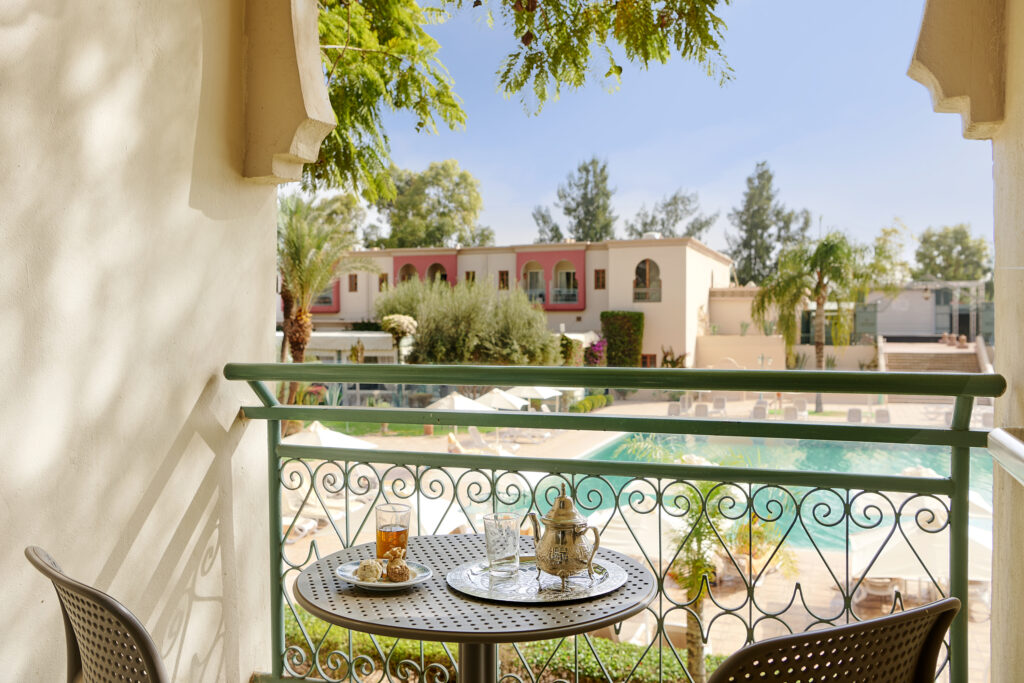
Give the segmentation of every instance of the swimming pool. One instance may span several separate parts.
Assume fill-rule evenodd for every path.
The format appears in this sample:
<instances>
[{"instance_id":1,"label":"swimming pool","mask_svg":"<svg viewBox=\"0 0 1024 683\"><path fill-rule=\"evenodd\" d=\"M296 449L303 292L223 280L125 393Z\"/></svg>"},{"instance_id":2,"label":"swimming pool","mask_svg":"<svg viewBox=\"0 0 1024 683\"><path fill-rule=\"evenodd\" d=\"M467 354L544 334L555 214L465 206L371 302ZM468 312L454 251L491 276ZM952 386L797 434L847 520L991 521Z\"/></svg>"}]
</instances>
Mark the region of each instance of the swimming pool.
<instances>
[{"instance_id":1,"label":"swimming pool","mask_svg":"<svg viewBox=\"0 0 1024 683\"><path fill-rule=\"evenodd\" d=\"M807 440L661 435L646 435L626 434L582 455L585 459L609 461L640 462L650 461L641 448L635 448L642 438L653 439L674 462L676 455L691 454L702 457L715 464L736 467L827 472L900 475L909 468L929 468L944 477L950 476L950 448L943 446L884 444ZM983 449L972 449L970 490L975 497L990 506L992 498L993 463L990 455ZM806 513L802 520L821 549L837 550L846 547L846 524L831 524L839 513L835 513L819 525ZM798 547L809 547L813 544L805 531L796 524L787 541ZM617 490L630 480L624 477L607 477ZM991 529L991 520L971 518L971 525ZM785 499L781 492L769 492L768 498ZM610 508L614 502L606 501L596 509ZM587 489L582 486L577 495L586 496Z\"/></svg>"}]
</instances>

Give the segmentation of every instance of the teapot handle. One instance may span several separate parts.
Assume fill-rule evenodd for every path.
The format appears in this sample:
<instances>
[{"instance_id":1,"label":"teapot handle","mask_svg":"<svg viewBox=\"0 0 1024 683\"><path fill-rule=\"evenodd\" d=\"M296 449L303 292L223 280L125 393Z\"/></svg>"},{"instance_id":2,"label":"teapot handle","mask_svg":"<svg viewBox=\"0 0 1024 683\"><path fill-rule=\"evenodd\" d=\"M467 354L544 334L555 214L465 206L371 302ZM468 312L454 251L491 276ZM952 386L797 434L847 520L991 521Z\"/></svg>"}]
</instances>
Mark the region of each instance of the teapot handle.
<instances>
[{"instance_id":1,"label":"teapot handle","mask_svg":"<svg viewBox=\"0 0 1024 683\"><path fill-rule=\"evenodd\" d=\"M584 533L587 531L593 531L594 540L594 544L588 560L588 574L593 577L593 560L600 546L600 532L595 526L588 526Z\"/></svg>"},{"instance_id":2,"label":"teapot handle","mask_svg":"<svg viewBox=\"0 0 1024 683\"><path fill-rule=\"evenodd\" d=\"M531 523L535 549L539 542L541 537L539 529L539 519L536 512L531 511L524 516L523 521L529 519Z\"/></svg>"}]
</instances>

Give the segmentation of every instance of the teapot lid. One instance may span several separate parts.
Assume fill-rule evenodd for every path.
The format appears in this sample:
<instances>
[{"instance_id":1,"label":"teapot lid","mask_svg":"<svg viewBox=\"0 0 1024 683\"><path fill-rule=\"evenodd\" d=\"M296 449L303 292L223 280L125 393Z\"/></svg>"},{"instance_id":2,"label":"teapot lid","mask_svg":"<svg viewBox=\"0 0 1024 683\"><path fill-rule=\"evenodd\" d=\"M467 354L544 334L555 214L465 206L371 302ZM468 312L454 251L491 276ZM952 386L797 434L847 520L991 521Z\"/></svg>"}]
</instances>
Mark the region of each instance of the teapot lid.
<instances>
[{"instance_id":1,"label":"teapot lid","mask_svg":"<svg viewBox=\"0 0 1024 683\"><path fill-rule=\"evenodd\" d=\"M576 509L573 500L566 493L566 487L564 483L561 486L561 494L556 499L552 507L548 513L544 518L545 524L552 523L556 525L575 525L587 522L586 518L581 515Z\"/></svg>"}]
</instances>

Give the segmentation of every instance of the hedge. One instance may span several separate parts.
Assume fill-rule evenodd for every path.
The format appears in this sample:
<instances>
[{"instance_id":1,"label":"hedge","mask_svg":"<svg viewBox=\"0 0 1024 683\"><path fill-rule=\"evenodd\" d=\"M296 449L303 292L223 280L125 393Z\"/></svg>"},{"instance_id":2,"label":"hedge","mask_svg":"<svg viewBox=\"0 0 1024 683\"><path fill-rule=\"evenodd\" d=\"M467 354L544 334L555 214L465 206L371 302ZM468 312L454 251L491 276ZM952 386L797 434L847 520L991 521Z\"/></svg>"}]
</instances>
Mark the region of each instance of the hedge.
<instances>
[{"instance_id":1,"label":"hedge","mask_svg":"<svg viewBox=\"0 0 1024 683\"><path fill-rule=\"evenodd\" d=\"M644 316L643 312L625 311L605 311L600 314L602 329L602 336L607 342L607 359L606 363L608 367L639 367L641 363L641 355L644 326Z\"/></svg>"},{"instance_id":2,"label":"hedge","mask_svg":"<svg viewBox=\"0 0 1024 683\"><path fill-rule=\"evenodd\" d=\"M560 338L560 352L563 366L579 367L584 365L584 355L582 342L570 338L563 334Z\"/></svg>"},{"instance_id":3,"label":"hedge","mask_svg":"<svg viewBox=\"0 0 1024 683\"><path fill-rule=\"evenodd\" d=\"M657 683L661 681L687 680L682 667L667 646L663 652L663 676L659 675L658 649L626 643L615 643L605 638L591 637L594 648L613 680L624 680L632 671L631 683ZM382 667L381 657L368 634L331 626L296 606L299 617L317 652L320 664L336 678L345 679L349 672L343 669L330 671L327 659L332 651L348 654L350 634L353 656L367 656L378 670ZM575 658L571 641L552 640L520 644L520 649L527 664L534 673L544 669L542 680L572 680ZM403 660L419 663L421 641L378 637L377 641L386 655L390 655L390 668L395 680L402 680L394 666ZM578 641L578 683L608 683L604 672L583 638ZM422 641L424 666L436 665L448 670L449 680L456 679L451 660L442 643ZM514 673L526 680L532 680L519 656L511 646L501 646L500 651L503 672ZM286 645L308 652L309 647L292 612L286 609L285 616ZM710 655L705 658L708 673L713 672L725 657L720 655ZM313 675L309 661L304 666L295 667L300 675ZM448 649L455 656L457 645L449 642ZM677 652L685 662L686 651L680 647ZM409 681L416 680L415 672L410 672Z\"/></svg>"},{"instance_id":4,"label":"hedge","mask_svg":"<svg viewBox=\"0 0 1024 683\"><path fill-rule=\"evenodd\" d=\"M597 394L587 396L581 400L574 403L569 406L569 412L581 412L585 413L612 404L612 399L611 395Z\"/></svg>"}]
</instances>

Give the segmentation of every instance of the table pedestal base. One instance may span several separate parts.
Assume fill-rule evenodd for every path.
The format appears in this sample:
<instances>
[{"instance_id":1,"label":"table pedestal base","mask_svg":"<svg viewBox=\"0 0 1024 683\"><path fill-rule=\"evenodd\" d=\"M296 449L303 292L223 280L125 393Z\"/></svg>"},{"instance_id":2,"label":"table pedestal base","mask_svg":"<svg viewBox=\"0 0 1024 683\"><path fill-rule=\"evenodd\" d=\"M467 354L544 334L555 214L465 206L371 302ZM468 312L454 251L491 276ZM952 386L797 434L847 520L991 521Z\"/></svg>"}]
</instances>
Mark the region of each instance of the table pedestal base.
<instances>
[{"instance_id":1,"label":"table pedestal base","mask_svg":"<svg viewBox=\"0 0 1024 683\"><path fill-rule=\"evenodd\" d=\"M481 643L460 643L458 652L459 664L458 683L496 683L498 654L497 645Z\"/></svg>"}]
</instances>

